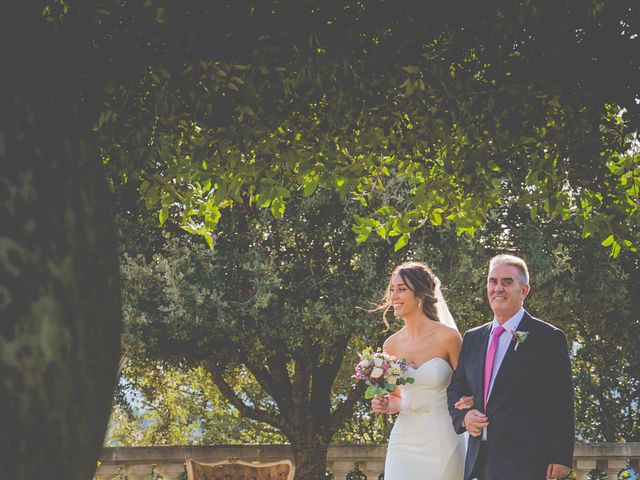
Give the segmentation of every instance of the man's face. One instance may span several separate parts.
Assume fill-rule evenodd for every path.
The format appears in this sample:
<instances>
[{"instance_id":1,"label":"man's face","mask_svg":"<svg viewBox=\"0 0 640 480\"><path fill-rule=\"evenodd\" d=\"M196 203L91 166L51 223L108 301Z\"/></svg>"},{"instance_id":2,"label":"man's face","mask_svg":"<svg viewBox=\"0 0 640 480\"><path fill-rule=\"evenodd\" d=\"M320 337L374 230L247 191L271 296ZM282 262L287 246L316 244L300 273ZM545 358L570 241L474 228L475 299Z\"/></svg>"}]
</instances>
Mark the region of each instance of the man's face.
<instances>
[{"instance_id":1,"label":"man's face","mask_svg":"<svg viewBox=\"0 0 640 480\"><path fill-rule=\"evenodd\" d=\"M499 322L505 321L515 314L520 308L529 291L529 285L521 285L519 277L519 271L515 266L503 264L498 264L491 269L488 276L487 285L487 293L491 308Z\"/></svg>"}]
</instances>

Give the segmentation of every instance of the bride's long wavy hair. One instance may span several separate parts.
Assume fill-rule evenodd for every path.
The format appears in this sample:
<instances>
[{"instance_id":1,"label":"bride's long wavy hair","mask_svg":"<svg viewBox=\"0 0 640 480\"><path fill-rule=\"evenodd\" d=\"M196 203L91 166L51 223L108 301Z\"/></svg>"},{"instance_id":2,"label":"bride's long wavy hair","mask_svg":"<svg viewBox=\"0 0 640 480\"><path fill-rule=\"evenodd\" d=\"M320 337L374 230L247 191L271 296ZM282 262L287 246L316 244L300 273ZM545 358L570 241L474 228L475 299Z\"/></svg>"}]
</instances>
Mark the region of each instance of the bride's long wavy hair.
<instances>
[{"instance_id":1,"label":"bride's long wavy hair","mask_svg":"<svg viewBox=\"0 0 640 480\"><path fill-rule=\"evenodd\" d=\"M391 274L385 294L381 302L371 312L383 310L383 321L385 325L385 331L388 331L390 327L386 317L388 312L392 307L391 298L391 283L393 278L397 273L401 277L407 286L422 302L422 312L431 320L440 322L436 307L437 299L435 295L436 284L436 280L435 276L429 267L421 262L411 261L400 264L396 267Z\"/></svg>"}]
</instances>

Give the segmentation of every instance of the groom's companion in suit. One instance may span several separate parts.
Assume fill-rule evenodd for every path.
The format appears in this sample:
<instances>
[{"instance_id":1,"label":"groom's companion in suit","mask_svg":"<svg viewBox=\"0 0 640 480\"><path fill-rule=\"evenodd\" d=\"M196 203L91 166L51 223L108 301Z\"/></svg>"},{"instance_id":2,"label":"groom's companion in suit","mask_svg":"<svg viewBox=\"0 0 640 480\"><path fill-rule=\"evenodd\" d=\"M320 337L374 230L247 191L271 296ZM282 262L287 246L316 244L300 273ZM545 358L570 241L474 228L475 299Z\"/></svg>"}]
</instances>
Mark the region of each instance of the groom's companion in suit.
<instances>
[{"instance_id":1,"label":"groom's companion in suit","mask_svg":"<svg viewBox=\"0 0 640 480\"><path fill-rule=\"evenodd\" d=\"M494 317L491 322L470 330L465 334L457 366L448 389L448 402L454 428L458 433L469 431L464 480L542 480L546 478L559 478L569 473L573 455L574 431L573 389L566 337L561 330L548 323L532 317L523 307L523 302L530 290L528 270L524 260L511 255L500 255L491 259L487 281L487 295ZM462 396L474 397L474 408L456 408L456 403Z\"/></svg>"}]
</instances>

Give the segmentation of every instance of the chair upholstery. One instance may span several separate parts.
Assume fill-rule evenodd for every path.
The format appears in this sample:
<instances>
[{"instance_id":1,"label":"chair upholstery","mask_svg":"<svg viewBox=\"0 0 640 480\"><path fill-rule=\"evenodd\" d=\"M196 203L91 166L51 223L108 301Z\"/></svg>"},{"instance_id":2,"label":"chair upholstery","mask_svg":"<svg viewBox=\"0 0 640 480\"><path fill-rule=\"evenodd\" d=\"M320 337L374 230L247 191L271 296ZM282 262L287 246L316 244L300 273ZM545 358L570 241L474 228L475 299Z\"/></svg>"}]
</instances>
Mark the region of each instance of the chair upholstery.
<instances>
[{"instance_id":1,"label":"chair upholstery","mask_svg":"<svg viewBox=\"0 0 640 480\"><path fill-rule=\"evenodd\" d=\"M190 458L186 459L188 480L293 480L295 469L291 461L287 460L269 463L251 463L233 459L221 462L211 463L207 463L199 462Z\"/></svg>"}]
</instances>

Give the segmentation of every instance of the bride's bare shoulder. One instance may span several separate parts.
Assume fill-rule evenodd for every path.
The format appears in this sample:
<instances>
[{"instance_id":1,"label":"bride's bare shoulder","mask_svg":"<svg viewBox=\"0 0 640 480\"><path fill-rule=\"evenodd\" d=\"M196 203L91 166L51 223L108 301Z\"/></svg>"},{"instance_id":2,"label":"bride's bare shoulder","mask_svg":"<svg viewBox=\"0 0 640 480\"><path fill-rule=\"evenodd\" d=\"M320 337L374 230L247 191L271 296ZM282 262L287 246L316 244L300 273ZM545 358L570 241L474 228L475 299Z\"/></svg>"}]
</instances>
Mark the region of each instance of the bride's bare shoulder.
<instances>
[{"instance_id":1,"label":"bride's bare shoulder","mask_svg":"<svg viewBox=\"0 0 640 480\"><path fill-rule=\"evenodd\" d=\"M461 341L462 337L457 329L445 324L439 323L437 330L443 340L448 341Z\"/></svg>"},{"instance_id":2,"label":"bride's bare shoulder","mask_svg":"<svg viewBox=\"0 0 640 480\"><path fill-rule=\"evenodd\" d=\"M401 330L394 333L388 337L385 341L383 345L383 351L396 356L399 347L401 334Z\"/></svg>"}]
</instances>

